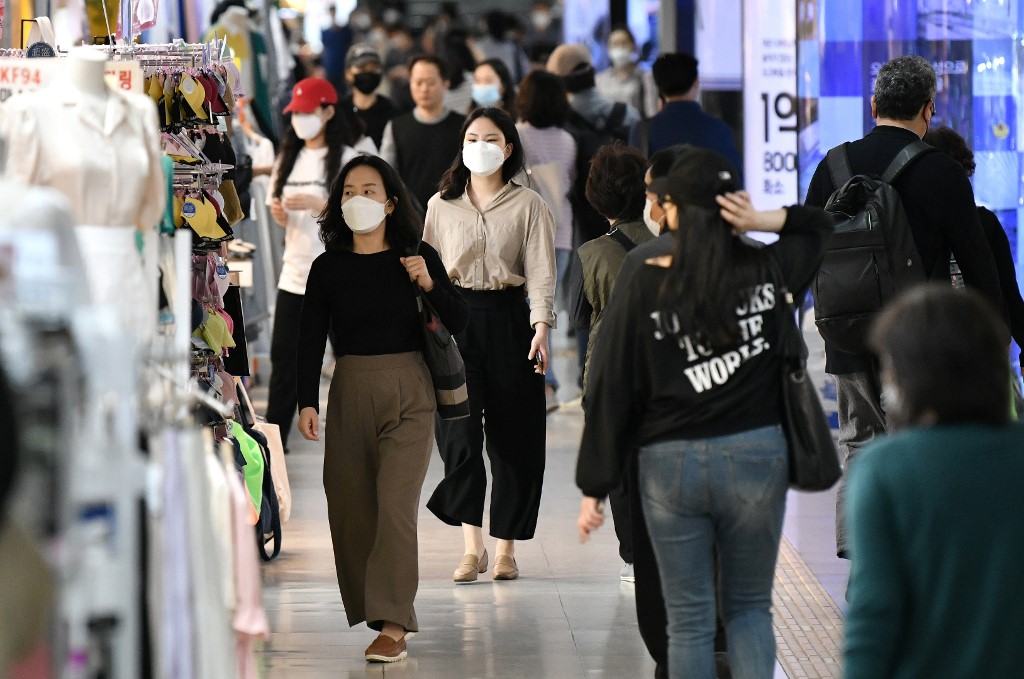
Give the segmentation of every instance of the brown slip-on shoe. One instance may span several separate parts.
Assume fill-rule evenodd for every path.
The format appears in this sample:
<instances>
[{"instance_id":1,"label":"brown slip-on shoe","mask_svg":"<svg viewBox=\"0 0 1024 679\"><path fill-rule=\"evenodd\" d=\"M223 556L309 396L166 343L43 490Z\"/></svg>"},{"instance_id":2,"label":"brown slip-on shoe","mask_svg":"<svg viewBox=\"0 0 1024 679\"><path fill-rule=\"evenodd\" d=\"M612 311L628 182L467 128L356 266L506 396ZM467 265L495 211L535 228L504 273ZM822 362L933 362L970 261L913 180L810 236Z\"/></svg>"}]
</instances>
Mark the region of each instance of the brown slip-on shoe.
<instances>
[{"instance_id":1,"label":"brown slip-on shoe","mask_svg":"<svg viewBox=\"0 0 1024 679\"><path fill-rule=\"evenodd\" d=\"M466 554L460 562L453 574L453 581L457 583L469 583L478 580L478 574L486 572L488 564L488 554L485 548L482 558L477 558L475 554Z\"/></svg>"},{"instance_id":2,"label":"brown slip-on shoe","mask_svg":"<svg viewBox=\"0 0 1024 679\"><path fill-rule=\"evenodd\" d=\"M519 571L514 558L506 555L502 555L497 557L494 564L493 575L493 580L516 580L519 576Z\"/></svg>"},{"instance_id":3,"label":"brown slip-on shoe","mask_svg":"<svg viewBox=\"0 0 1024 679\"><path fill-rule=\"evenodd\" d=\"M370 662L387 663L397 662L406 659L407 655L407 645L405 640L395 640L385 634L381 633L365 651L365 659Z\"/></svg>"}]
</instances>

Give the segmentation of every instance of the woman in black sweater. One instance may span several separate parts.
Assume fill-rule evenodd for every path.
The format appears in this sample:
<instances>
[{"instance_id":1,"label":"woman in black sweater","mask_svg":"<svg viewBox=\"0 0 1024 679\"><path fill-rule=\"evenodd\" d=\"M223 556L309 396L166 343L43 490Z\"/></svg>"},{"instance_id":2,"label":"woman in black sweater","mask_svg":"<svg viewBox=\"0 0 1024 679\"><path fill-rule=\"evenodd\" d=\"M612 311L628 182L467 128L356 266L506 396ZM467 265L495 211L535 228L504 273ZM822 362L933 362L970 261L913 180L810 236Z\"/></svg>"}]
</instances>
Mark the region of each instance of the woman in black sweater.
<instances>
[{"instance_id":1,"label":"woman in black sweater","mask_svg":"<svg viewBox=\"0 0 1024 679\"><path fill-rule=\"evenodd\" d=\"M620 481L627 451L639 448L639 489L662 583L668 620L670 678L708 679L715 676L716 570L721 578L720 609L726 632L733 677L771 678L776 657L770 612L772 584L788 485L787 445L782 430L780 324L787 321L782 289L805 290L817 267L833 223L822 210L798 207L764 212L754 211L746 194L736 192L736 170L720 153L694 148L684 152L668 174L648 186L664 208L677 242L674 255L649 258L636 267L624 265L616 281L593 353L588 382L585 425L577 469L577 483L584 493L578 525L583 539L604 521L600 502ZM749 244L737 235L747 231L779 232L779 242L762 249Z\"/></svg>"},{"instance_id":2,"label":"woman in black sweater","mask_svg":"<svg viewBox=\"0 0 1024 679\"><path fill-rule=\"evenodd\" d=\"M431 377L423 359L423 329L416 296L426 295L452 333L462 331L468 320L468 306L448 277L436 251L420 240L422 225L408 193L396 172L383 159L362 155L347 163L334 183L319 225L326 251L312 263L300 320L298 367L299 430L307 440L319 440L320 363L329 331L333 331L338 362L329 392L325 442L324 481L339 586L350 626L363 622L381 633L364 653L368 662L394 662L407 657L405 638L418 630L413 604L418 584L417 516L419 497L432 449L435 403Z\"/></svg>"}]
</instances>

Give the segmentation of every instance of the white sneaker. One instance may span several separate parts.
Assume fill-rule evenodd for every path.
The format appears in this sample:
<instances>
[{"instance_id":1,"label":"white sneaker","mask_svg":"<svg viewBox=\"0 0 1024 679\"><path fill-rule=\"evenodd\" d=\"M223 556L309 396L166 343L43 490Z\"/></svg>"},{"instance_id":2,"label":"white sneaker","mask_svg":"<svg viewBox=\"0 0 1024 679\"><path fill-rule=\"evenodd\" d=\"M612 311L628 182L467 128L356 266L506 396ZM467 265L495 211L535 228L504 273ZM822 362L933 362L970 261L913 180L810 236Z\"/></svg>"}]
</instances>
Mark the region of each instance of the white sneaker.
<instances>
[{"instance_id":1,"label":"white sneaker","mask_svg":"<svg viewBox=\"0 0 1024 679\"><path fill-rule=\"evenodd\" d=\"M620 572L620 580L624 582L635 582L634 568L632 564L626 563Z\"/></svg>"}]
</instances>

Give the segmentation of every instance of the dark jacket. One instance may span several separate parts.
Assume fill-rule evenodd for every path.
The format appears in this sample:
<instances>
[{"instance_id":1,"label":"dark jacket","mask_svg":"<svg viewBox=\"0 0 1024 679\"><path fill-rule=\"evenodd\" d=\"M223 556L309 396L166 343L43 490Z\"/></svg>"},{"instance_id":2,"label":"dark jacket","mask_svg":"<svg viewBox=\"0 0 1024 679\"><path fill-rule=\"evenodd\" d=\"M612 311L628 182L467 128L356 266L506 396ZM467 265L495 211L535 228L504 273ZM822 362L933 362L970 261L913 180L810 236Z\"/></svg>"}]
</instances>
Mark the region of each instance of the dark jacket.
<instances>
[{"instance_id":1,"label":"dark jacket","mask_svg":"<svg viewBox=\"0 0 1024 679\"><path fill-rule=\"evenodd\" d=\"M928 279L950 281L949 262L951 252L955 255L968 286L975 288L992 302L998 310L1002 308L1002 299L994 259L979 221L972 188L962 168L954 159L940 152L928 152L919 157L906 168L893 184L900 197ZM893 126L878 126L862 139L852 142L848 148L851 167L854 174L881 175L892 160L905 146L919 138L913 131ZM834 375L874 370L870 356L840 352L826 342L826 372ZM821 160L811 180L805 203L810 206L823 207L836 188L829 172L826 160Z\"/></svg>"},{"instance_id":2,"label":"dark jacket","mask_svg":"<svg viewBox=\"0 0 1024 679\"><path fill-rule=\"evenodd\" d=\"M580 245L578 253L581 263L579 268L581 279L581 291L590 307L589 337L584 366L584 386L589 368L592 350L598 334L605 309L614 287L621 267L627 255L625 248L609 234ZM637 247L653 239L653 235L644 222L640 221L617 224L615 228L628 238Z\"/></svg>"},{"instance_id":3,"label":"dark jacket","mask_svg":"<svg viewBox=\"0 0 1024 679\"><path fill-rule=\"evenodd\" d=\"M677 144L688 144L716 151L728 158L742 175L742 161L737 151L733 131L725 122L702 111L700 104L693 101L675 101L667 103L661 111L647 121L638 123L632 126L629 141L630 145L643 151L641 140L641 128L645 125L649 125L648 132L649 143L647 151L649 157L658 151Z\"/></svg>"}]
</instances>

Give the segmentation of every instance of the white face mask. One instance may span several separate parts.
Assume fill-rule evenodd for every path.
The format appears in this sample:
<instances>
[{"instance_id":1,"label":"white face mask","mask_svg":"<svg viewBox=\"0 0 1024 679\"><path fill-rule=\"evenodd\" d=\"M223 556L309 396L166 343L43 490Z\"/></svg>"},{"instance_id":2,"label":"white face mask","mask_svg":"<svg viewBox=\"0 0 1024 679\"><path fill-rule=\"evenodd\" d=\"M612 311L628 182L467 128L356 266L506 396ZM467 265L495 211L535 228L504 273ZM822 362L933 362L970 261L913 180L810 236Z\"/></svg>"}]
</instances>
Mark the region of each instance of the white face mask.
<instances>
[{"instance_id":1,"label":"white face mask","mask_svg":"<svg viewBox=\"0 0 1024 679\"><path fill-rule=\"evenodd\" d=\"M302 141L313 139L319 135L324 126L324 122L320 116L316 114L293 113L291 123L296 134Z\"/></svg>"},{"instance_id":2,"label":"white face mask","mask_svg":"<svg viewBox=\"0 0 1024 679\"><path fill-rule=\"evenodd\" d=\"M542 32L548 29L552 23L551 16L548 12L536 12L531 15L531 20L532 24L537 31Z\"/></svg>"},{"instance_id":3,"label":"white face mask","mask_svg":"<svg viewBox=\"0 0 1024 679\"><path fill-rule=\"evenodd\" d=\"M617 67L621 67L632 63L633 59L633 50L622 47L609 48L608 55L612 64Z\"/></svg>"},{"instance_id":4,"label":"white face mask","mask_svg":"<svg viewBox=\"0 0 1024 679\"><path fill-rule=\"evenodd\" d=\"M488 142L479 141L465 145L462 152L463 161L467 168L475 175L483 177L490 176L503 166L505 158L503 150L496 145Z\"/></svg>"},{"instance_id":5,"label":"white face mask","mask_svg":"<svg viewBox=\"0 0 1024 679\"><path fill-rule=\"evenodd\" d=\"M364 196L355 196L342 203L342 214L349 229L355 233L364 234L372 231L379 227L386 219L386 203L382 203Z\"/></svg>"},{"instance_id":6,"label":"white face mask","mask_svg":"<svg viewBox=\"0 0 1024 679\"><path fill-rule=\"evenodd\" d=\"M645 206L643 216L644 221L647 227L655 237L659 236L661 234L662 228L661 224L653 219L652 214L652 209L655 203L648 197L645 202Z\"/></svg>"}]
</instances>

